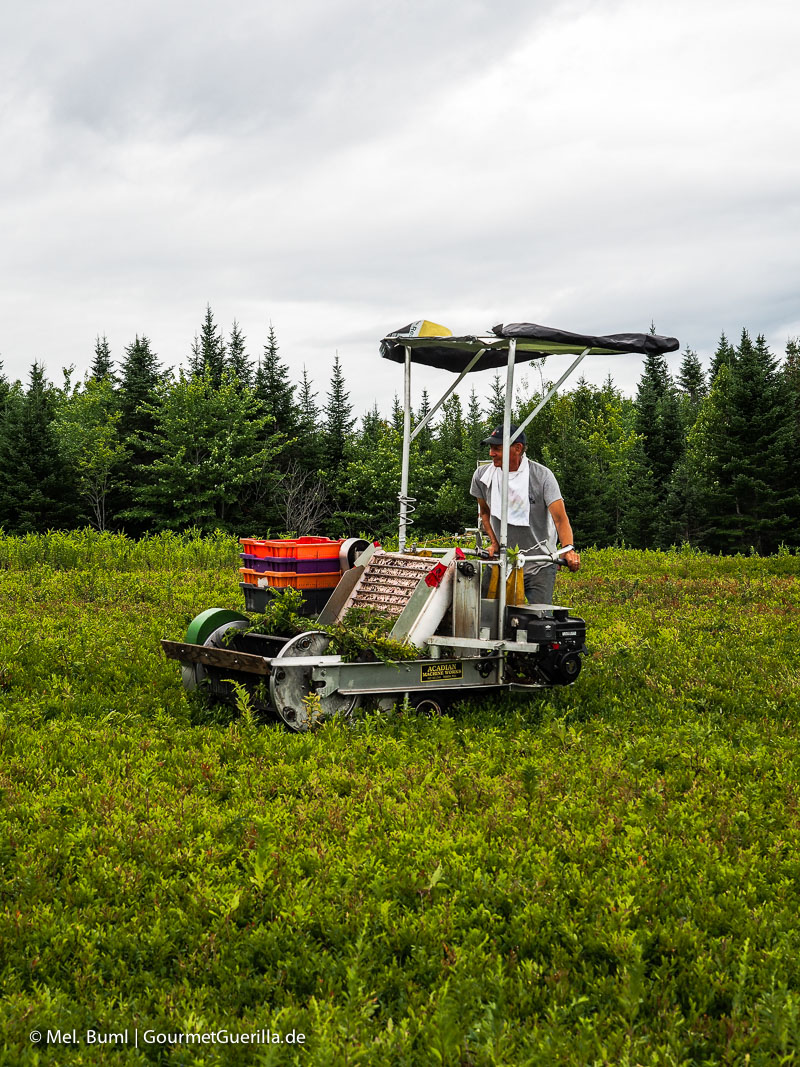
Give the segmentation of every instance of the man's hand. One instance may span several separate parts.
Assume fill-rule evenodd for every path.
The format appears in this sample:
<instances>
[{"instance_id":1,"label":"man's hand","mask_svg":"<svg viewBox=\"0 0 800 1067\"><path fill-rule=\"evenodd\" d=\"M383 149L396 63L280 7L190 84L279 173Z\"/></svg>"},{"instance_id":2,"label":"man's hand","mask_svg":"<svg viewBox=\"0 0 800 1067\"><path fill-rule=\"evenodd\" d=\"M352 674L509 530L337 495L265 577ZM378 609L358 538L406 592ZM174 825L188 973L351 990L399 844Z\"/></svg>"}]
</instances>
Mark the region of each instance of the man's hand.
<instances>
[{"instance_id":1,"label":"man's hand","mask_svg":"<svg viewBox=\"0 0 800 1067\"><path fill-rule=\"evenodd\" d=\"M499 543L495 541L491 543L487 550L488 558L495 558L499 551Z\"/></svg>"},{"instance_id":2,"label":"man's hand","mask_svg":"<svg viewBox=\"0 0 800 1067\"><path fill-rule=\"evenodd\" d=\"M561 557L567 565L571 572L577 572L580 568L580 554L574 550L572 550Z\"/></svg>"}]
</instances>

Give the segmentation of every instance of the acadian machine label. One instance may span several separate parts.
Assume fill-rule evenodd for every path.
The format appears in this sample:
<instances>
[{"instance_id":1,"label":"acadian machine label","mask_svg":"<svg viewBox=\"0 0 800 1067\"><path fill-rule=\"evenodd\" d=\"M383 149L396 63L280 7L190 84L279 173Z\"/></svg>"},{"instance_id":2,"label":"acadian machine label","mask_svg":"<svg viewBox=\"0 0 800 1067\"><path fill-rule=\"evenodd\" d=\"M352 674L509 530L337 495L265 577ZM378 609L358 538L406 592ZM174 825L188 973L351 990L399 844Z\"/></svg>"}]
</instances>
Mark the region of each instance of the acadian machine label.
<instances>
[{"instance_id":1,"label":"acadian machine label","mask_svg":"<svg viewBox=\"0 0 800 1067\"><path fill-rule=\"evenodd\" d=\"M458 679L463 677L462 663L445 662L423 665L420 669L420 679L422 683Z\"/></svg>"}]
</instances>

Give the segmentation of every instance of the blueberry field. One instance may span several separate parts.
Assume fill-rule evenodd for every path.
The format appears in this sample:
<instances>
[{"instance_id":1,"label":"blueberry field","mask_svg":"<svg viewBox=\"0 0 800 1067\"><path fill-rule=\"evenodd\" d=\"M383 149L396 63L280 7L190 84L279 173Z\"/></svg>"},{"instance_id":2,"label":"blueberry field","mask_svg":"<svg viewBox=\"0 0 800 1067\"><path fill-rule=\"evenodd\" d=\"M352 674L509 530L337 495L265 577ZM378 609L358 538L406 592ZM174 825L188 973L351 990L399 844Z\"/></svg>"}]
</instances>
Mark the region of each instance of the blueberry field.
<instances>
[{"instance_id":1,"label":"blueberry field","mask_svg":"<svg viewBox=\"0 0 800 1067\"><path fill-rule=\"evenodd\" d=\"M580 574L559 576L558 598L587 620L591 653L575 685L539 695L464 703L438 719L395 711L362 715L301 735L186 698L177 665L162 656L160 638L181 638L190 619L207 606L242 607L234 539L165 535L140 541L88 533L0 538L0 1056L1 1064L292 1064L325 1065L776 1064L797 1062L800 1039L800 556L714 557L689 552L586 551Z\"/></svg>"}]
</instances>

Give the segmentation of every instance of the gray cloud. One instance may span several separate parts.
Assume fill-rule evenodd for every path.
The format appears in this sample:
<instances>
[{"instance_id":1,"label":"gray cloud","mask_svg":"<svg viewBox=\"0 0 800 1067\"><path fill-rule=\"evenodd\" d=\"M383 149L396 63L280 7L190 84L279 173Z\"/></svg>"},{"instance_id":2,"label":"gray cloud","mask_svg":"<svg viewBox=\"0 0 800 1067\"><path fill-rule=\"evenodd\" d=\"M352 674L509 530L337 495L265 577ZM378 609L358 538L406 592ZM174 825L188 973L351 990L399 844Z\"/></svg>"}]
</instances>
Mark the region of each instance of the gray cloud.
<instances>
[{"instance_id":1,"label":"gray cloud","mask_svg":"<svg viewBox=\"0 0 800 1067\"><path fill-rule=\"evenodd\" d=\"M305 362L323 393L333 352L339 348L359 411L376 399L385 410L398 384L393 368L375 370L377 339L388 330L423 315L467 333L521 318L588 331L658 328L709 354L720 330L764 332L777 351L800 328L797 223L800 216L800 136L794 51L800 15L789 2L732 0L721 17L712 1L544 3L357 3L237 4L83 3L32 3L12 10L0 48L0 65L6 73L0 107L4 152L0 161L0 350L7 372L22 376L33 358L45 358L53 374L62 362L87 366L95 333L107 333L118 356L136 332L146 332L168 365L184 359L208 300L222 324L238 318L257 352L271 318L296 378ZM610 368L625 388L634 388L639 369L628 363ZM586 371L600 381L606 366Z\"/></svg>"}]
</instances>

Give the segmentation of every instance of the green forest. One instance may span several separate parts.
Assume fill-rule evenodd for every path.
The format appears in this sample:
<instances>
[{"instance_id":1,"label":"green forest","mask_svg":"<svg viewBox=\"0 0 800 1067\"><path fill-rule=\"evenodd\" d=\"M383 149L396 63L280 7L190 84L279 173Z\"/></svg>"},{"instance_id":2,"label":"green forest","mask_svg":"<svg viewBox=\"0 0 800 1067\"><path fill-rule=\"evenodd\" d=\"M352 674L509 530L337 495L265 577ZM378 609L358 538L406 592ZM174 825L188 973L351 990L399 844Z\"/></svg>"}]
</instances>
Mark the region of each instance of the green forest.
<instances>
[{"instance_id":1,"label":"green forest","mask_svg":"<svg viewBox=\"0 0 800 1067\"><path fill-rule=\"evenodd\" d=\"M184 369L165 370L147 335L137 336L116 359L105 336L97 336L91 369L80 383L65 369L61 385L48 380L43 364L33 364L26 382L10 382L0 367L0 528L11 534L88 526L135 536L166 530L226 531L259 536L292 532L387 536L396 526L402 409L396 397L392 412L354 412L339 356L334 358L329 382L313 382L304 370L296 383L272 325L258 354L253 356L236 321L226 336L208 306ZM599 388L580 378L572 389L555 397L528 428L528 455L552 468L559 479L579 546L657 548L686 544L705 551L770 553L800 544L800 340L791 338L778 358L763 339L744 329L735 344L722 333L708 369L688 345L674 377L662 355L645 357L635 398L625 396L610 378ZM411 487L417 501L415 537L474 525L475 511L468 489L483 438L502 419L503 383L496 374L486 396L472 390L466 405L455 393L412 446ZM547 362L530 369L514 413L518 420L532 410L547 384ZM420 420L431 408L424 391L415 417Z\"/></svg>"}]
</instances>

